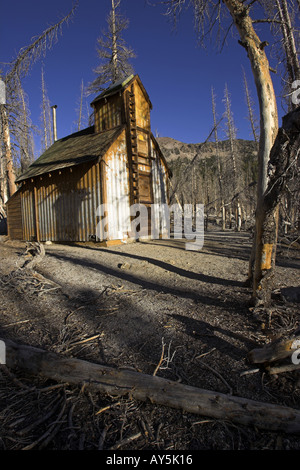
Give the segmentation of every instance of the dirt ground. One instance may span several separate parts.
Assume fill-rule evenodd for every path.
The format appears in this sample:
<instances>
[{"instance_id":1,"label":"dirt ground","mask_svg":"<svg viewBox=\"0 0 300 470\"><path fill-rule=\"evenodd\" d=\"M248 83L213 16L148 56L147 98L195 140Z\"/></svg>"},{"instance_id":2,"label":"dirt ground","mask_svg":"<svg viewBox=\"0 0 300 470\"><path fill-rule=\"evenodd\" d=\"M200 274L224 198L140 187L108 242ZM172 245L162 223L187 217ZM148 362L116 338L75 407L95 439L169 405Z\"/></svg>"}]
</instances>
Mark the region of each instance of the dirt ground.
<instances>
[{"instance_id":1,"label":"dirt ground","mask_svg":"<svg viewBox=\"0 0 300 470\"><path fill-rule=\"evenodd\" d=\"M46 255L36 268L36 277L24 277L12 274L24 261L25 243L1 239L0 244L0 337L61 354L111 366L132 369L152 376L159 362L164 344L164 359L156 375L197 387L265 402L300 408L300 388L299 373L293 372L270 376L262 370L252 374L242 374L254 367L246 361L248 352L255 347L262 346L281 334L294 331L299 324L300 251L291 245L279 243L273 306L267 311L253 312L250 302L250 289L244 285L251 246L250 233L222 232L212 229L206 232L203 250L197 251L186 250L184 240L161 240L140 242L111 247L100 247L94 243L70 245L55 244L45 245ZM149 403L140 402L128 397L115 397L88 391L83 387L54 383L42 377L33 377L20 370L12 371L2 368L0 372L0 448L4 450L37 449L62 450L132 449L137 450L300 450L300 436L265 431Z\"/></svg>"}]
</instances>

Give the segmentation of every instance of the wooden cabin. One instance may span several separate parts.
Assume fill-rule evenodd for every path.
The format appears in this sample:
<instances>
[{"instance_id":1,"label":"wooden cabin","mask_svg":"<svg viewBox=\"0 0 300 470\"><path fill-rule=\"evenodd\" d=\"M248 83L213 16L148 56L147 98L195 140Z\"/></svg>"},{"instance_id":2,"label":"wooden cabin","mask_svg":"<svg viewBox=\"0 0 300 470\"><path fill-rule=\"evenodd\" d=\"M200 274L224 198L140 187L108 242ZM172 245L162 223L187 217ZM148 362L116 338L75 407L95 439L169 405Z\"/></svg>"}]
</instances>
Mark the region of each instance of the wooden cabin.
<instances>
[{"instance_id":1,"label":"wooden cabin","mask_svg":"<svg viewBox=\"0 0 300 470\"><path fill-rule=\"evenodd\" d=\"M130 207L134 204L144 204L149 210L149 220L152 206L169 203L168 188L170 173L166 161L151 131L150 120L151 102L138 74L114 84L95 98L91 104L94 112L94 126L75 133L58 140L41 155L16 181L19 186L18 191L7 201L7 221L9 238L14 239L61 242L89 241L93 240L110 244L131 239L123 220L130 218ZM103 204L107 205L105 230L99 223L101 216L99 209ZM150 229L147 235L151 236Z\"/></svg>"}]
</instances>

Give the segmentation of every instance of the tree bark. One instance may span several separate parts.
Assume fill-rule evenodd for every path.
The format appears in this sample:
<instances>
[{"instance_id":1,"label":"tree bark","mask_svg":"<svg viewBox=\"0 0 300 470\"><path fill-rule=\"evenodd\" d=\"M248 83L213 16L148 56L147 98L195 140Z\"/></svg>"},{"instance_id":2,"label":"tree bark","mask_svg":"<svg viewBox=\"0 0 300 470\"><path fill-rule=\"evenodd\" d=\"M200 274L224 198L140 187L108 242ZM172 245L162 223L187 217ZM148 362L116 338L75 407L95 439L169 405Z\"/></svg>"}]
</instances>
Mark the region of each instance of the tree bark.
<instances>
[{"instance_id":1,"label":"tree bark","mask_svg":"<svg viewBox=\"0 0 300 470\"><path fill-rule=\"evenodd\" d=\"M259 230L258 235L261 235L262 242L261 243L262 249L261 264L262 274L256 265L254 280L257 287L256 296L256 305L269 305L271 298L271 288L275 265L275 251L277 240L278 210L279 203L285 191L288 181L292 178L294 174L299 174L300 134L300 106L297 109L290 112L283 119L282 126L279 130L270 154L268 178L269 180L262 203L259 208L258 212L259 222ZM265 289L264 283L268 284Z\"/></svg>"},{"instance_id":2,"label":"tree bark","mask_svg":"<svg viewBox=\"0 0 300 470\"><path fill-rule=\"evenodd\" d=\"M187 412L208 416L218 419L224 419L247 426L253 426L271 431L282 431L288 433L300 433L300 410L261 402L196 388L154 376L143 374L129 370L115 369L105 366L73 358L68 358L36 348L17 344L9 340L5 340L6 350L6 367L24 369L30 373L47 377L56 381L63 381L70 384L83 384L87 387L116 396L128 395L139 400L182 409Z\"/></svg>"},{"instance_id":3,"label":"tree bark","mask_svg":"<svg viewBox=\"0 0 300 470\"><path fill-rule=\"evenodd\" d=\"M264 302L269 303L271 295L272 281L271 271L274 269L277 238L278 222L277 207L273 208L272 212L266 213L264 205L264 195L267 188L268 180L268 165L270 153L278 131L278 116L276 100L273 85L270 74L269 63L264 50L265 44L261 42L253 27L252 21L248 13L249 11L248 6L238 0L224 0L238 30L241 40L240 42L246 50L249 58L256 86L260 110L260 133L258 157L258 173L257 196L255 247L254 274L252 266L249 267L253 278L253 295L256 304L261 302L257 300L257 294L264 290ZM264 231L268 227L267 235Z\"/></svg>"},{"instance_id":4,"label":"tree bark","mask_svg":"<svg viewBox=\"0 0 300 470\"><path fill-rule=\"evenodd\" d=\"M114 1L115 0L112 0L112 13L111 11L112 17L111 25L112 31L112 61L113 79L113 83L117 81L118 75L118 70L117 72L118 66L117 67L118 55L117 43L116 26L116 7Z\"/></svg>"},{"instance_id":5,"label":"tree bark","mask_svg":"<svg viewBox=\"0 0 300 470\"><path fill-rule=\"evenodd\" d=\"M2 157L5 161L6 179L7 186L8 192L8 197L10 197L16 192L17 188L15 182L15 175L13 166L11 146L10 133L7 115L4 105L1 105L2 109L1 110L2 132L3 136L4 150L4 156Z\"/></svg>"}]
</instances>

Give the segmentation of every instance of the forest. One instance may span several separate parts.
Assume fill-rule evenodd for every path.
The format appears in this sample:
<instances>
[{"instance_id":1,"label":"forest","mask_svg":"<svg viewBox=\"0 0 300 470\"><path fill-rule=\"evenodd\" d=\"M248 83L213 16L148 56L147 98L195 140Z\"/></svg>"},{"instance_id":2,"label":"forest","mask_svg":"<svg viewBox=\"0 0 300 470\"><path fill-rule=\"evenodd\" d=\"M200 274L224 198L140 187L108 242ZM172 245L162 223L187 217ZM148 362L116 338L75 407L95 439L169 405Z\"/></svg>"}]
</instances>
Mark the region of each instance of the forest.
<instances>
[{"instance_id":1,"label":"forest","mask_svg":"<svg viewBox=\"0 0 300 470\"><path fill-rule=\"evenodd\" d=\"M47 60L47 54L62 38L64 29L77 13L78 1L62 19L34 37L30 45L22 48L10 64L1 63L0 112L0 404L0 450L84 450L176 453L183 451L194 458L201 450L299 450L300 414L300 326L299 322L300 282L300 190L299 171L300 137L300 64L300 0L166 0L161 3L172 25L179 24L185 9L191 10L198 41L204 44L212 31L222 44L230 30L234 30L251 66L259 108L255 109L245 71L241 86L251 137L247 140L239 138L232 108L230 84L225 84L221 103L211 86L211 105L207 118L211 123L211 130L203 142L191 143L156 134L155 139L171 175L168 188L169 204L190 205L204 204L204 247L198 251L187 251L184 238L141 239L137 242L100 245L97 241L61 243L36 239L16 240L9 237L7 222L9 204L23 188L18 179L35 161L33 140L36 131L30 119L30 105L22 83L35 65ZM105 124L96 122L94 113L84 111L84 97L114 89L135 73L131 62L135 54L122 37L130 22L121 14L122 0L109 0L111 10L107 20L107 31L97 39L99 65L94 69L95 80L86 87L82 81L76 120L77 133ZM42 66L41 71L41 127L39 133L43 152L55 147L54 107L50 105ZM270 48L277 61L276 74L281 76L281 97L275 95L269 58ZM271 45L258 35L256 26L264 24L274 41ZM132 147L129 168L138 182L138 169L134 174L134 154ZM129 147L136 138L129 126L126 143ZM281 123L278 117L278 106L285 110Z\"/></svg>"}]
</instances>

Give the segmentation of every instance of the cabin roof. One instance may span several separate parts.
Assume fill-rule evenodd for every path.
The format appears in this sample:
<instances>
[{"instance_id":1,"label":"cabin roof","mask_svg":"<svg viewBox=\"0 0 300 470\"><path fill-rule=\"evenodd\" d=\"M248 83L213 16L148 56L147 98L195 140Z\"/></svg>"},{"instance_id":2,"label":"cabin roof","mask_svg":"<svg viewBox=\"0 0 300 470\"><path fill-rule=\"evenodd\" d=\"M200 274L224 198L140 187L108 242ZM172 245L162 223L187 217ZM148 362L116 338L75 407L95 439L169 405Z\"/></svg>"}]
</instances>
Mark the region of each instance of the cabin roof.
<instances>
[{"instance_id":1,"label":"cabin roof","mask_svg":"<svg viewBox=\"0 0 300 470\"><path fill-rule=\"evenodd\" d=\"M114 129L99 133L94 132L93 126L65 137L58 140L45 151L38 159L33 162L25 172L16 179L16 182L19 183L27 179L67 167L69 167L98 159L104 155L114 141L120 134L124 128L124 125Z\"/></svg>"},{"instance_id":2,"label":"cabin roof","mask_svg":"<svg viewBox=\"0 0 300 470\"><path fill-rule=\"evenodd\" d=\"M121 79L111 85L94 99L91 103L91 107L92 106L97 102L101 100L109 97L125 89L136 79L144 94L146 99L150 105L150 109L152 109L152 104L150 100L149 96L144 87L138 75L131 75L126 78Z\"/></svg>"}]
</instances>

